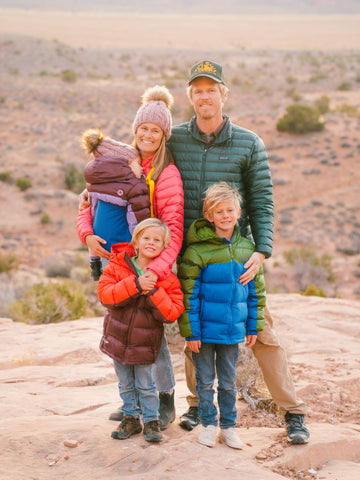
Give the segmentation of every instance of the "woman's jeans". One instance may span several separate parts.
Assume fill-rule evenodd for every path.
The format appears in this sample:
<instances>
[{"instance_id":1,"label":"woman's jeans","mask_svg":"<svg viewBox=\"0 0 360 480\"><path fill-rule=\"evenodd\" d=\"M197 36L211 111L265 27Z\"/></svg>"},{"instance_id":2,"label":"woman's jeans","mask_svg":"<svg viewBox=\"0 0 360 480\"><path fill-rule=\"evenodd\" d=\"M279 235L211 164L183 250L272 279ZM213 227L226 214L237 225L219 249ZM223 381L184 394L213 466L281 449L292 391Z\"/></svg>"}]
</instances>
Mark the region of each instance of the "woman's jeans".
<instances>
[{"instance_id":1,"label":"woman's jeans","mask_svg":"<svg viewBox=\"0 0 360 480\"><path fill-rule=\"evenodd\" d=\"M122 409L124 415L130 415L138 418L142 413L142 422L146 423L159 418L158 410L159 408L159 399L152 373L153 364L139 365L122 365L114 360L114 366L119 382L119 390L120 396L123 402Z\"/></svg>"},{"instance_id":2,"label":"woman's jeans","mask_svg":"<svg viewBox=\"0 0 360 480\"><path fill-rule=\"evenodd\" d=\"M171 358L170 352L168 346L165 333L163 339L161 346L160 352L155 364L153 364L153 374L156 385L156 387L159 392L170 392L175 386L175 380Z\"/></svg>"},{"instance_id":3,"label":"woman's jeans","mask_svg":"<svg viewBox=\"0 0 360 480\"><path fill-rule=\"evenodd\" d=\"M199 414L202 425L206 426L211 425L217 426L218 422L217 417L218 412L214 402L214 390L215 372L217 373L218 383L218 390L217 401L220 412L220 428L226 429L231 427L235 427L237 414L236 405L237 390L236 387L236 364L238 356L238 344L232 345L227 345L208 343L202 343L199 353L192 353L195 366L196 384L196 389L199 400Z\"/></svg>"}]
</instances>

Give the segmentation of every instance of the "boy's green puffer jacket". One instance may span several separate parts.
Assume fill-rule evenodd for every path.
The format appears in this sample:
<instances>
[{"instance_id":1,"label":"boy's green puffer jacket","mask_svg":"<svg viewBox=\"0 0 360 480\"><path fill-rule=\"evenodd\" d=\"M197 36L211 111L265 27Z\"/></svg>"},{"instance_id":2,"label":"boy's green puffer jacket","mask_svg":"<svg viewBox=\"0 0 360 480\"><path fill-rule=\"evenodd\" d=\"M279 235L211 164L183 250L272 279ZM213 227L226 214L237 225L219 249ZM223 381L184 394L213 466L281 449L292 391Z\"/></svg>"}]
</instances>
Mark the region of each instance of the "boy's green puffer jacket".
<instances>
[{"instance_id":1,"label":"boy's green puffer jacket","mask_svg":"<svg viewBox=\"0 0 360 480\"><path fill-rule=\"evenodd\" d=\"M191 225L187 235L188 246L179 265L178 274L184 294L184 302L185 310L179 319L179 327L182 336L189 340L200 340L204 343L233 344L242 343L247 335L255 335L264 328L265 286L264 277L261 268L255 278L245 286L239 283L239 277L245 270L244 265L254 251L254 245L248 240L242 237L238 228L234 233L231 242L217 236L209 220L202 218L196 221Z\"/></svg>"}]
</instances>

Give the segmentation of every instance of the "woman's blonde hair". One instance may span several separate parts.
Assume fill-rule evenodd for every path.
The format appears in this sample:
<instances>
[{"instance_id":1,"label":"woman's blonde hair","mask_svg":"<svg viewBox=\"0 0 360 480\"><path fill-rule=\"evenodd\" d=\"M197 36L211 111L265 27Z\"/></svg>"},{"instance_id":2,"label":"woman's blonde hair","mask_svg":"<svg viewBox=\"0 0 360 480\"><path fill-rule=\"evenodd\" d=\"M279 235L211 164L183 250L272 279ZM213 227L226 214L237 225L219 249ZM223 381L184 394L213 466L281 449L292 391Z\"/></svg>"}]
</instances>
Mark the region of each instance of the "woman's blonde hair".
<instances>
[{"instance_id":1,"label":"woman's blonde hair","mask_svg":"<svg viewBox=\"0 0 360 480\"><path fill-rule=\"evenodd\" d=\"M152 227L159 227L163 229L164 233L164 248L166 248L170 241L171 236L171 232L167 224L156 218L147 218L136 225L135 229L134 229L131 242L135 248L138 243L140 238L143 234L146 229Z\"/></svg>"},{"instance_id":2,"label":"woman's blonde hair","mask_svg":"<svg viewBox=\"0 0 360 480\"><path fill-rule=\"evenodd\" d=\"M241 206L241 197L237 189L237 188L231 186L225 182L218 182L208 187L205 193L205 198L203 204L203 213L206 214L211 215L213 211L219 203L226 201L233 201L236 208L240 210Z\"/></svg>"}]
</instances>

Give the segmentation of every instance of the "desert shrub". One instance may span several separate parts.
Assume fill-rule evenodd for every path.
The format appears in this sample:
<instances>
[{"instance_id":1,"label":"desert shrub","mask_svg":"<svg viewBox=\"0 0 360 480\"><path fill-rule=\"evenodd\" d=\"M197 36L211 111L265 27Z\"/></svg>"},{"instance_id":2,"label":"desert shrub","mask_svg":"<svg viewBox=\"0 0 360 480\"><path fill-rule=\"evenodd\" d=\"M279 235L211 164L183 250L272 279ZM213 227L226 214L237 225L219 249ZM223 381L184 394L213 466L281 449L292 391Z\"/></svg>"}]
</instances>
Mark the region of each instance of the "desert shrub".
<instances>
[{"instance_id":1,"label":"desert shrub","mask_svg":"<svg viewBox=\"0 0 360 480\"><path fill-rule=\"evenodd\" d=\"M352 117L356 117L360 114L359 110L356 106L344 103L339 106L336 107L336 111Z\"/></svg>"},{"instance_id":2,"label":"desert shrub","mask_svg":"<svg viewBox=\"0 0 360 480\"><path fill-rule=\"evenodd\" d=\"M77 319L86 314L87 310L86 304L86 300L82 285L78 282L67 280L61 282L39 283L34 285L23 293L23 297L13 302L9 307L9 314L13 320L33 324L42 324L55 323Z\"/></svg>"},{"instance_id":3,"label":"desert shrub","mask_svg":"<svg viewBox=\"0 0 360 480\"><path fill-rule=\"evenodd\" d=\"M16 254L12 252L6 253L1 253L0 251L0 273L8 273L12 270L16 269L17 268L19 263L19 259L17 255Z\"/></svg>"},{"instance_id":4,"label":"desert shrub","mask_svg":"<svg viewBox=\"0 0 360 480\"><path fill-rule=\"evenodd\" d=\"M312 296L327 297L323 289L317 287L316 285L312 284L307 287L307 289L303 292L301 292L299 293L305 296Z\"/></svg>"},{"instance_id":5,"label":"desert shrub","mask_svg":"<svg viewBox=\"0 0 360 480\"><path fill-rule=\"evenodd\" d=\"M13 75L19 75L19 69L14 67L15 68L10 68L9 71L10 74Z\"/></svg>"},{"instance_id":6,"label":"desert shrub","mask_svg":"<svg viewBox=\"0 0 360 480\"><path fill-rule=\"evenodd\" d=\"M277 122L277 130L281 132L297 133L298 134L316 131L321 131L324 127L324 123L319 121L319 112L317 108L301 104L294 104L288 107L287 107L285 115Z\"/></svg>"},{"instance_id":7,"label":"desert shrub","mask_svg":"<svg viewBox=\"0 0 360 480\"><path fill-rule=\"evenodd\" d=\"M0 172L0 181L8 183L10 183L12 179L12 172L10 171L4 171Z\"/></svg>"},{"instance_id":8,"label":"desert shrub","mask_svg":"<svg viewBox=\"0 0 360 480\"><path fill-rule=\"evenodd\" d=\"M69 69L67 70L63 70L61 74L61 79L65 82L71 83L75 83L77 79L77 75L73 70Z\"/></svg>"},{"instance_id":9,"label":"desert shrub","mask_svg":"<svg viewBox=\"0 0 360 480\"><path fill-rule=\"evenodd\" d=\"M320 96L315 102L315 106L321 114L325 114L325 113L329 112L329 108L330 100L328 96L324 95Z\"/></svg>"},{"instance_id":10,"label":"desert shrub","mask_svg":"<svg viewBox=\"0 0 360 480\"><path fill-rule=\"evenodd\" d=\"M331 256L327 254L324 254L319 258L312 247L304 247L299 249L292 249L284 252L283 255L287 263L292 266L295 279L298 283L300 290L304 291L312 284L318 284L322 285L328 282L332 282L335 280L331 263Z\"/></svg>"},{"instance_id":11,"label":"desert shrub","mask_svg":"<svg viewBox=\"0 0 360 480\"><path fill-rule=\"evenodd\" d=\"M51 220L49 214L45 213L41 216L40 220L41 224L45 225L46 224L50 223Z\"/></svg>"},{"instance_id":12,"label":"desert shrub","mask_svg":"<svg viewBox=\"0 0 360 480\"><path fill-rule=\"evenodd\" d=\"M22 191L24 191L31 187L32 187L32 182L30 178L26 177L18 177L16 181L16 186Z\"/></svg>"},{"instance_id":13,"label":"desert shrub","mask_svg":"<svg viewBox=\"0 0 360 480\"><path fill-rule=\"evenodd\" d=\"M294 77L290 75L286 77L286 82L289 84L293 84L297 82L297 79Z\"/></svg>"},{"instance_id":14,"label":"desert shrub","mask_svg":"<svg viewBox=\"0 0 360 480\"><path fill-rule=\"evenodd\" d=\"M343 82L342 83L338 85L337 90L342 91L347 91L351 90L352 86L350 82L345 81Z\"/></svg>"},{"instance_id":15,"label":"desert shrub","mask_svg":"<svg viewBox=\"0 0 360 480\"><path fill-rule=\"evenodd\" d=\"M68 189L76 193L80 193L85 187L86 183L83 175L83 171L79 169L73 164L66 164L65 167L65 183Z\"/></svg>"}]
</instances>

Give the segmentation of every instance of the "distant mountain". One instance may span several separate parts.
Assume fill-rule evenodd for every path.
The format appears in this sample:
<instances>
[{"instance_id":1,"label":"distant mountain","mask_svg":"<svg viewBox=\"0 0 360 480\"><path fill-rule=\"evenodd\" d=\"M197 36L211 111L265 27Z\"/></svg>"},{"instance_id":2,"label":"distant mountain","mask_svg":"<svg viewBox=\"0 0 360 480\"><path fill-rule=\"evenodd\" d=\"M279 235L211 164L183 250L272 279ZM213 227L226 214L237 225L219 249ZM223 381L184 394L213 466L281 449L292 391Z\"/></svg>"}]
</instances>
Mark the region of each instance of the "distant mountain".
<instances>
[{"instance_id":1,"label":"distant mountain","mask_svg":"<svg viewBox=\"0 0 360 480\"><path fill-rule=\"evenodd\" d=\"M167 0L125 0L84 0L0 0L0 8L40 9L47 10L91 11L102 10L147 13L176 13L185 12L210 14L214 13L221 14L232 13L255 14L337 14L360 14L360 0L299 0L295 1L287 0L224 0L220 2L216 0L179 0L175 1Z\"/></svg>"}]
</instances>

